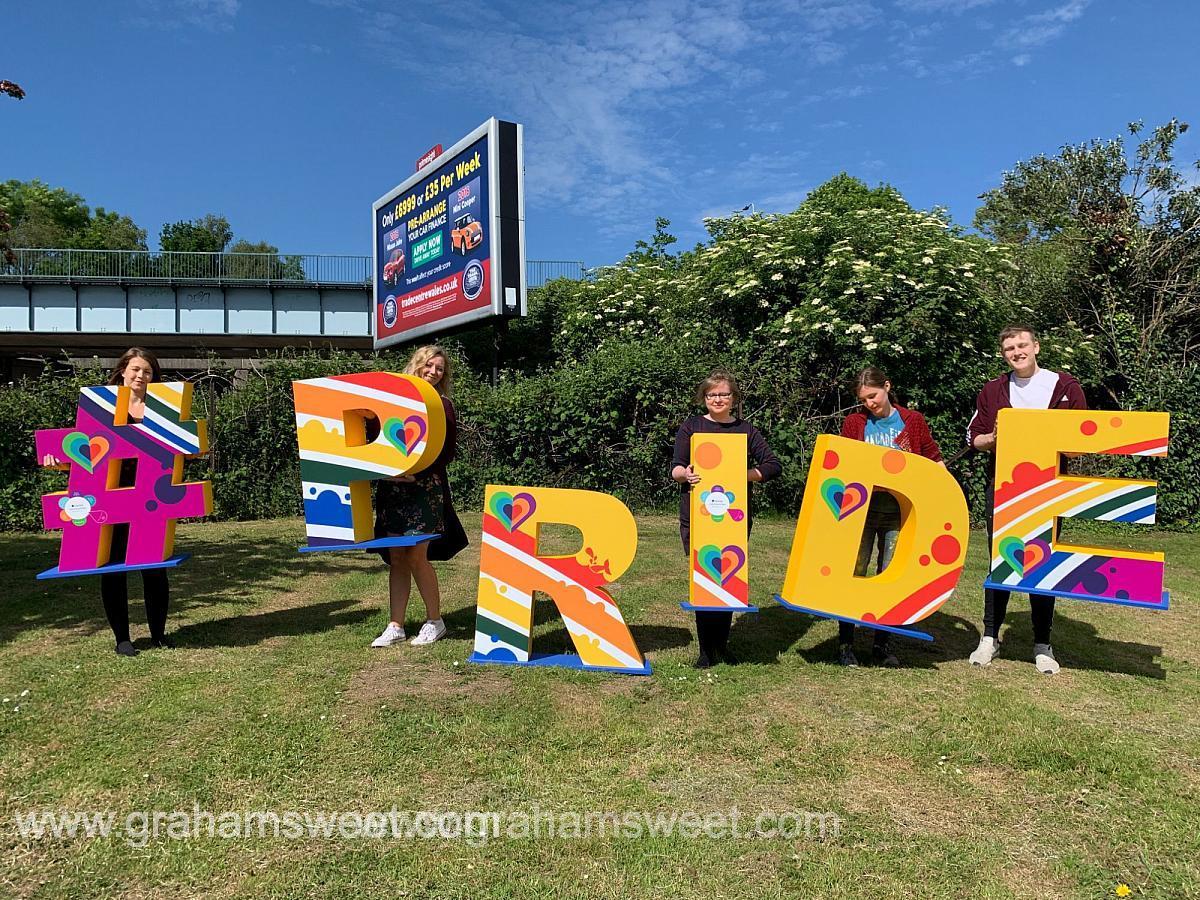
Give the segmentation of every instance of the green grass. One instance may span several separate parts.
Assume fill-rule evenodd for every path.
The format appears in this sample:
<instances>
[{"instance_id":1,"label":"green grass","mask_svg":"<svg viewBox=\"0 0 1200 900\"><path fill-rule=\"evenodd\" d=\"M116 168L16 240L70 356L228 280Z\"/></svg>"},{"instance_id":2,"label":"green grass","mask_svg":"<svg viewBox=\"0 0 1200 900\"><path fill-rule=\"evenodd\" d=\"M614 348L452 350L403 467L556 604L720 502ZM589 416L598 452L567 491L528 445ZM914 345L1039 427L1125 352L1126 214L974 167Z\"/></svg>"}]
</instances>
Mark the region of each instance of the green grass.
<instances>
[{"instance_id":1,"label":"green grass","mask_svg":"<svg viewBox=\"0 0 1200 900\"><path fill-rule=\"evenodd\" d=\"M181 649L116 658L92 578L37 583L35 573L54 564L57 536L0 536L0 837L0 892L19 897L622 897L1111 897L1122 882L1144 897L1200 897L1200 612L1200 550L1196 536L1128 529L1106 533L1101 542L1166 551L1173 609L1156 612L1060 601L1053 643L1066 668L1058 678L1040 677L1028 660L1031 638L1026 602L1013 598L1003 656L984 671L965 662L978 637L984 541L977 533L959 593L925 624L936 642L897 641L905 668L844 670L833 665L836 625L787 612L768 600L782 581L793 523L762 519L755 528L752 578L763 612L738 618L731 639L744 664L696 673L691 617L677 606L688 583L673 521L642 517L636 564L612 591L655 670L651 678L470 665L478 544L440 568L450 637L428 648L368 649L384 622L385 572L375 556L299 555L300 521L182 525L177 544L195 557L172 574L172 625ZM842 819L839 833L789 840L619 836L491 841L243 838L156 839L139 848L120 838L23 839L14 815L29 809L193 810L213 811L479 810L741 812L746 820L763 810L833 812ZM570 642L550 603L543 600L537 612L537 649L566 650ZM144 618L137 599L130 605L139 646L147 647ZM410 628L424 609L414 600Z\"/></svg>"}]
</instances>

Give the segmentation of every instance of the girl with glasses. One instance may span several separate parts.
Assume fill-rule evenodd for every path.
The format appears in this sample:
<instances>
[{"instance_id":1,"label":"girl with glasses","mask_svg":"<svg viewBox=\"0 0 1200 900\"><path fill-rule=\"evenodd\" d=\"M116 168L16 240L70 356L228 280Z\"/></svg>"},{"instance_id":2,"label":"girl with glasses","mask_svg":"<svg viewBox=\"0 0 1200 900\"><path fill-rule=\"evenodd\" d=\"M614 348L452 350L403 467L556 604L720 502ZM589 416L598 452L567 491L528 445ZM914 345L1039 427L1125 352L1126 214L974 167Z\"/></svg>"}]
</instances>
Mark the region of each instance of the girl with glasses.
<instances>
[{"instance_id":1,"label":"girl with glasses","mask_svg":"<svg viewBox=\"0 0 1200 900\"><path fill-rule=\"evenodd\" d=\"M705 413L691 416L680 425L675 437L671 476L681 487L679 519L683 552L690 556L690 490L701 478L694 471L690 460L692 435L698 433L744 433L748 440L748 481L752 484L771 480L781 475L782 467L759 430L740 417L742 398L735 376L725 371L715 371L700 383L695 394L696 404L705 408ZM733 612L695 611L699 653L695 666L706 669L718 661L736 665L737 660L727 647ZM749 501L747 507L748 526L753 524Z\"/></svg>"}]
</instances>

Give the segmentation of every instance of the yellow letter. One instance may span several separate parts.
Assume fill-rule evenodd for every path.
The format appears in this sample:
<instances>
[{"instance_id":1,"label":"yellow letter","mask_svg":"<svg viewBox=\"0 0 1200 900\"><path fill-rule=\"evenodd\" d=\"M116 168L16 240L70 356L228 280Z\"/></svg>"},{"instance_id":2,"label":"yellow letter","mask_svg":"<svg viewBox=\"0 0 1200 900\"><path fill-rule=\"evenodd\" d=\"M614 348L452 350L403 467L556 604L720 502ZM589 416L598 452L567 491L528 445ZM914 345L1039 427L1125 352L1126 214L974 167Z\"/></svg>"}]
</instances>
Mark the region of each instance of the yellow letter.
<instances>
[{"instance_id":1,"label":"yellow letter","mask_svg":"<svg viewBox=\"0 0 1200 900\"><path fill-rule=\"evenodd\" d=\"M557 665L617 671L629 674L649 674L650 670L620 612L604 588L627 570L637 550L637 523L625 505L612 496L593 491L488 485L486 489L479 579L474 661L532 665ZM533 592L547 593L559 609L579 656L565 655L538 657L532 655ZM538 554L539 528L547 522L577 527L583 533L583 545L576 553L556 556Z\"/></svg>"},{"instance_id":2,"label":"yellow letter","mask_svg":"<svg viewBox=\"0 0 1200 900\"><path fill-rule=\"evenodd\" d=\"M816 442L780 602L790 608L820 616L841 619L932 641L926 633L904 628L931 615L951 596L961 574L970 532L965 496L947 469L921 456L832 435L821 435ZM902 525L892 561L882 573L869 577L853 576L871 493L878 488L896 495L902 512Z\"/></svg>"},{"instance_id":3,"label":"yellow letter","mask_svg":"<svg viewBox=\"0 0 1200 900\"><path fill-rule=\"evenodd\" d=\"M1065 545L1058 541L1059 517L1152 524L1155 520L1157 494L1155 481L1065 476L1059 470L1059 453L1115 454L1163 457L1168 453L1169 413L1112 411L1004 409L998 415L991 571L985 587L1137 606L1167 608L1169 600L1163 589L1164 554Z\"/></svg>"},{"instance_id":4,"label":"yellow letter","mask_svg":"<svg viewBox=\"0 0 1200 900\"><path fill-rule=\"evenodd\" d=\"M701 476L701 481L693 486L690 495L690 602L681 604L686 609L734 611L758 611L749 602L748 527L747 436L743 434L710 434L698 433L691 436L691 459L694 472Z\"/></svg>"}]
</instances>

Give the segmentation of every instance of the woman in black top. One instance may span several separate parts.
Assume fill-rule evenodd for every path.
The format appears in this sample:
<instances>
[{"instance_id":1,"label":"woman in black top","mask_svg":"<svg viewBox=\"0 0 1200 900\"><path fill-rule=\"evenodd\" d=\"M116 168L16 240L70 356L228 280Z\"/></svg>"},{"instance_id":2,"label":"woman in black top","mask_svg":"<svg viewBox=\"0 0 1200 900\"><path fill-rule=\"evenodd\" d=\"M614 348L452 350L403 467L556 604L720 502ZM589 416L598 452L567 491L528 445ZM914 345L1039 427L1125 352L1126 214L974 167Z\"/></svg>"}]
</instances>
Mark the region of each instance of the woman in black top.
<instances>
[{"instance_id":1,"label":"woman in black top","mask_svg":"<svg viewBox=\"0 0 1200 900\"><path fill-rule=\"evenodd\" d=\"M724 371L715 371L697 387L695 401L707 409L704 415L693 415L682 423L676 434L671 477L682 486L679 519L683 552L690 556L690 490L701 479L693 470L690 460L692 435L698 433L738 433L748 435L748 480L751 484L770 480L781 475L782 467L759 430L740 418L742 398L734 375ZM699 652L695 667L706 668L719 661L735 665L737 661L727 646L733 612L696 611L696 617ZM747 501L748 528L752 526L752 512Z\"/></svg>"},{"instance_id":2,"label":"woman in black top","mask_svg":"<svg viewBox=\"0 0 1200 900\"><path fill-rule=\"evenodd\" d=\"M108 385L129 387L128 423L141 422L145 412L145 403L148 384L162 380L160 365L154 354L141 348L129 348L120 358L109 377ZM116 642L116 654L133 658L139 652L130 641L127 574L121 572L101 575L100 586L102 603ZM169 587L166 569L141 569L147 621L153 647L172 649L175 645L165 634L169 597ZM129 524L112 525L110 562L123 563L127 552ZM136 471L136 460L122 460L118 487L133 487Z\"/></svg>"},{"instance_id":3,"label":"woman in black top","mask_svg":"<svg viewBox=\"0 0 1200 900\"><path fill-rule=\"evenodd\" d=\"M379 648L405 641L404 621L412 583L416 583L426 607L427 619L411 642L416 645L430 644L444 636L447 630L441 616L439 584L430 560L449 560L468 544L467 537L454 509L446 470L455 455L457 429L455 412L450 397L451 374L449 358L445 350L434 344L416 349L405 369L405 374L418 376L429 382L441 394L446 420L446 442L434 464L416 475L405 475L377 482L375 538L436 533L437 539L406 547L389 547L380 553L390 567L389 582L390 622L370 646Z\"/></svg>"}]
</instances>

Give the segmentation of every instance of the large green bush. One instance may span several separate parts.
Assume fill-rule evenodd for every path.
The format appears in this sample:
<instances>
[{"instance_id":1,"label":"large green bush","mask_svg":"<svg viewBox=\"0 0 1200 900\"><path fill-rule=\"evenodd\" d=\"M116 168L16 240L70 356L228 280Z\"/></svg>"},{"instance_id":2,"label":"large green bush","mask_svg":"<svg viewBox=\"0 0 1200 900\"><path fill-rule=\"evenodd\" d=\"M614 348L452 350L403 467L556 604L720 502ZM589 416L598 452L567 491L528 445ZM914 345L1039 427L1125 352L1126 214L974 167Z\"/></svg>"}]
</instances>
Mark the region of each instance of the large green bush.
<instances>
[{"instance_id":1,"label":"large green bush","mask_svg":"<svg viewBox=\"0 0 1200 900\"><path fill-rule=\"evenodd\" d=\"M1113 334L1084 329L1063 285L1073 269L1051 245L992 240L962 232L940 211L915 211L890 187L872 189L843 174L815 191L793 214L708 220L710 241L675 255L665 222L623 262L581 282L555 281L531 295L529 316L509 328L502 383L491 388L480 373L490 368L490 329L457 335L453 355L468 362L455 375L460 447L450 473L460 505L477 506L486 483L568 486L612 492L636 509L669 509L679 490L667 477L675 428L691 411L695 383L717 366L737 372L746 396L744 415L761 428L784 465L784 476L759 491L760 508L796 513L815 435L838 430L843 415L856 404L846 384L863 365L876 365L890 373L901 402L925 412L947 458L960 452L978 388L1005 368L994 343L1000 325L1015 318L1030 318L1043 332L1042 364L1078 374L1098 407L1172 410L1172 456L1167 460L1086 460L1087 469L1159 479L1162 522L1192 524L1200 520L1200 421L1191 400L1200 390L1200 371L1166 346L1138 356L1112 344L1133 338L1135 325ZM292 380L364 370L402 369L406 351L374 355L294 353L263 361L236 379L217 368L199 381L194 411L210 419L211 456L190 466L188 476L212 479L218 518L254 518L299 514L301 506L291 390ZM92 375L67 379L48 376L0 390L0 529L39 527L38 496L62 478L36 469L31 429L70 423L76 389ZM983 512L984 456L969 455L950 463L978 517ZM1105 314L1121 313L1110 289ZM1109 377L1113 359L1121 359L1120 379Z\"/></svg>"}]
</instances>

